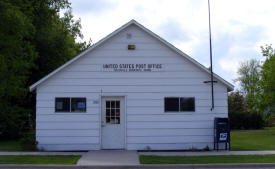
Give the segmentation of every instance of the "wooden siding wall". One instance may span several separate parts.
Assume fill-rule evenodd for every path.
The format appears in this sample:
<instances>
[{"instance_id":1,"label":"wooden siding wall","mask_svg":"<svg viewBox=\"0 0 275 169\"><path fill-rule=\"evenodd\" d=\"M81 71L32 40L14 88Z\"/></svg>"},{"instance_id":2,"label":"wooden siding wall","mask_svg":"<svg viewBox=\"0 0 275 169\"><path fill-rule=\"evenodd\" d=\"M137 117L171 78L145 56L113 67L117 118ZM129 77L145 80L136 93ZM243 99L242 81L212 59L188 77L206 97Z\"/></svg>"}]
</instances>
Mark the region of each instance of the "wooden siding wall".
<instances>
[{"instance_id":1,"label":"wooden siding wall","mask_svg":"<svg viewBox=\"0 0 275 169\"><path fill-rule=\"evenodd\" d=\"M210 84L202 83L206 80L210 80L210 76L181 56L172 51L158 41L135 26L131 26L109 40L104 44L55 75L37 88L37 135L36 137L40 147L46 150L93 150L100 149L100 95L121 96L126 96L126 111L127 115L126 134L126 148L130 150L137 149L185 149L196 148L213 147L213 123L214 117L227 117L227 87L219 83L215 84L215 107L214 111L210 112L211 98ZM153 72L102 72L102 64L113 64L115 63L144 63L163 64L163 71ZM55 113L55 97L87 97L87 113ZM169 96L190 97L195 97L195 112L168 113L164 113L164 98ZM131 51L127 50L127 44L136 44L136 50ZM129 39L126 38L126 33L131 33L133 38Z\"/></svg>"}]
</instances>

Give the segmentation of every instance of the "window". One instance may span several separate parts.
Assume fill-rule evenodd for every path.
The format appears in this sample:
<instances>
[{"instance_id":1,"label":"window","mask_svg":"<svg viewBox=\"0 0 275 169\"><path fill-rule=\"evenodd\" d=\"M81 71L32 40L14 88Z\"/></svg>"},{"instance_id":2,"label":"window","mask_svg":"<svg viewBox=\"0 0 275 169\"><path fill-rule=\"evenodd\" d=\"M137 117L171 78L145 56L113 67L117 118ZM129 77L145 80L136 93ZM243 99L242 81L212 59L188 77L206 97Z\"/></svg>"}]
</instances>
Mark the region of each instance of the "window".
<instances>
[{"instance_id":1,"label":"window","mask_svg":"<svg viewBox=\"0 0 275 169\"><path fill-rule=\"evenodd\" d=\"M86 98L71 98L71 112L86 112Z\"/></svg>"},{"instance_id":2,"label":"window","mask_svg":"<svg viewBox=\"0 0 275 169\"><path fill-rule=\"evenodd\" d=\"M67 97L65 98L55 98L55 111L58 112L86 112L86 98L71 98Z\"/></svg>"},{"instance_id":3,"label":"window","mask_svg":"<svg viewBox=\"0 0 275 169\"><path fill-rule=\"evenodd\" d=\"M195 98L191 97L167 97L164 99L165 103L165 112L180 112L191 111L195 111Z\"/></svg>"},{"instance_id":4,"label":"window","mask_svg":"<svg viewBox=\"0 0 275 169\"><path fill-rule=\"evenodd\" d=\"M179 109L179 98L165 98L165 112L172 111L177 111L178 113Z\"/></svg>"},{"instance_id":5,"label":"window","mask_svg":"<svg viewBox=\"0 0 275 169\"><path fill-rule=\"evenodd\" d=\"M55 111L58 112L69 112L70 110L70 98L56 98L55 101Z\"/></svg>"},{"instance_id":6,"label":"window","mask_svg":"<svg viewBox=\"0 0 275 169\"><path fill-rule=\"evenodd\" d=\"M106 114L105 119L106 117L105 122L107 124L120 124L120 100L107 100L105 101L106 105L105 110Z\"/></svg>"},{"instance_id":7,"label":"window","mask_svg":"<svg viewBox=\"0 0 275 169\"><path fill-rule=\"evenodd\" d=\"M180 98L180 111L195 111L195 99L191 97L183 97L185 98Z\"/></svg>"}]
</instances>

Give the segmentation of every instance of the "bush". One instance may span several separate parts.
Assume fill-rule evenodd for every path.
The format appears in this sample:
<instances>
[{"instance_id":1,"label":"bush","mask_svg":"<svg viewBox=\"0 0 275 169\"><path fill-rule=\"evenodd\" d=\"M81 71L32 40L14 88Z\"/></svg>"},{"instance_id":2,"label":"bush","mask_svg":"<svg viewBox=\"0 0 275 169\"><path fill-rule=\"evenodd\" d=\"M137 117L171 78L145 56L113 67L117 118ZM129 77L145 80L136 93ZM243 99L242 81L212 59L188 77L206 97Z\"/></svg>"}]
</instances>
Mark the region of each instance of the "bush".
<instances>
[{"instance_id":1,"label":"bush","mask_svg":"<svg viewBox=\"0 0 275 169\"><path fill-rule=\"evenodd\" d=\"M265 123L262 116L260 113L251 111L252 110L248 110L245 100L244 96L239 92L232 92L228 97L228 108L230 121L230 125L231 129L259 129L263 128Z\"/></svg>"},{"instance_id":2,"label":"bush","mask_svg":"<svg viewBox=\"0 0 275 169\"><path fill-rule=\"evenodd\" d=\"M20 144L23 150L28 151L36 151L37 149L37 143L35 137L35 131L31 130L33 131L28 131L27 133L23 134L23 136L20 140Z\"/></svg>"},{"instance_id":3,"label":"bush","mask_svg":"<svg viewBox=\"0 0 275 169\"><path fill-rule=\"evenodd\" d=\"M264 121L261 115L255 112L251 113L245 112L231 112L230 114L229 112L230 124L231 129L260 129L264 127Z\"/></svg>"},{"instance_id":4,"label":"bush","mask_svg":"<svg viewBox=\"0 0 275 169\"><path fill-rule=\"evenodd\" d=\"M202 151L210 151L210 149L208 145L202 149L204 150Z\"/></svg>"},{"instance_id":5,"label":"bush","mask_svg":"<svg viewBox=\"0 0 275 169\"><path fill-rule=\"evenodd\" d=\"M265 121L268 127L275 127L275 113L274 115L270 115L265 117Z\"/></svg>"}]
</instances>

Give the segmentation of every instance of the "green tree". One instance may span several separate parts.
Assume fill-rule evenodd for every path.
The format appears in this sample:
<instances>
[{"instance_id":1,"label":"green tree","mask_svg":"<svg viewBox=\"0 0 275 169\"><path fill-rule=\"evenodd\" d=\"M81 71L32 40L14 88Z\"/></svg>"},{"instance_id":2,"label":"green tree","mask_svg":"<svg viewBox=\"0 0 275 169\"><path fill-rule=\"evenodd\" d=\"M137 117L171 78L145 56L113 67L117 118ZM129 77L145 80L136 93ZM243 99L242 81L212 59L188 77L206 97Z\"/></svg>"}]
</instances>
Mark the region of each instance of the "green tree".
<instances>
[{"instance_id":1,"label":"green tree","mask_svg":"<svg viewBox=\"0 0 275 169\"><path fill-rule=\"evenodd\" d=\"M29 76L28 85L30 85L34 83L60 66L90 46L90 42L86 43L86 42L77 41L77 39L81 39L83 36L81 33L81 27L80 20L74 20L71 10L70 3L66 0L32 0L33 13L29 15L36 30L34 37L32 42L38 54L38 56L34 62L36 66L32 70L32 74ZM35 93L30 93L28 99L25 104L29 106L32 110L30 114L33 124L35 117ZM64 14L61 18L60 14L61 9Z\"/></svg>"},{"instance_id":2,"label":"green tree","mask_svg":"<svg viewBox=\"0 0 275 169\"><path fill-rule=\"evenodd\" d=\"M228 105L229 113L240 112L247 112L248 110L247 111L247 106L245 102L245 100L242 94L238 91L234 92L231 92L228 96Z\"/></svg>"},{"instance_id":3,"label":"green tree","mask_svg":"<svg viewBox=\"0 0 275 169\"><path fill-rule=\"evenodd\" d=\"M271 45L266 45L265 47L261 47L263 55L266 59L263 65L262 64L262 69L260 73L261 74L260 89L261 89L259 93L260 103L260 109L266 113L267 114L275 114L275 51L272 47Z\"/></svg>"},{"instance_id":4,"label":"green tree","mask_svg":"<svg viewBox=\"0 0 275 169\"><path fill-rule=\"evenodd\" d=\"M0 1L0 73L0 135L4 137L10 137L17 136L20 129L24 126L27 119L27 114L28 110L24 106L24 101L26 98L28 91L25 86L30 74L30 70L34 67L34 61L37 56L34 45L32 45L33 36L35 32L35 29L32 24L30 19L17 7L5 1Z\"/></svg>"},{"instance_id":5,"label":"green tree","mask_svg":"<svg viewBox=\"0 0 275 169\"><path fill-rule=\"evenodd\" d=\"M29 16L32 20L32 22L36 30L32 43L34 44L35 48L38 53L38 57L35 61L36 68L32 70L32 75L30 78L29 84L31 84L42 78L44 76L60 66L73 57L90 46L90 43L82 42L77 42L76 39L80 39L84 36L81 33L81 27L80 20L74 20L71 10L70 3L66 0L32 0L32 12ZM63 17L60 16L60 11L63 10Z\"/></svg>"},{"instance_id":6,"label":"green tree","mask_svg":"<svg viewBox=\"0 0 275 169\"><path fill-rule=\"evenodd\" d=\"M248 108L249 111L257 112L257 106L259 103L257 96L259 90L260 72L260 65L259 61L255 59L251 59L250 61L242 62L238 70L238 74L239 76L235 81L239 82L241 88L241 92L244 94L245 98Z\"/></svg>"},{"instance_id":7,"label":"green tree","mask_svg":"<svg viewBox=\"0 0 275 169\"><path fill-rule=\"evenodd\" d=\"M19 136L24 130L29 128L35 122L35 93L29 93L27 87L60 66L83 50L90 46L90 42L87 43L75 40L82 38L80 20L74 20L71 10L70 3L66 0L27 0L29 1L15 0L11 1L5 0L0 0L0 37L0 104L0 137L10 138ZM61 17L60 10L63 14Z\"/></svg>"},{"instance_id":8,"label":"green tree","mask_svg":"<svg viewBox=\"0 0 275 169\"><path fill-rule=\"evenodd\" d=\"M230 125L232 129L258 129L263 127L264 126L264 122L262 116L259 114L255 112L248 112L247 105L244 96L238 91L236 92L231 92L228 97L228 109L230 121Z\"/></svg>"},{"instance_id":9,"label":"green tree","mask_svg":"<svg viewBox=\"0 0 275 169\"><path fill-rule=\"evenodd\" d=\"M243 126L244 122L243 118L239 118L244 116L241 115L248 113L247 112L247 108L244 97L243 96L239 91L235 91L237 92L231 92L228 96L228 112L230 120L230 125L232 129L241 129L245 128Z\"/></svg>"}]
</instances>

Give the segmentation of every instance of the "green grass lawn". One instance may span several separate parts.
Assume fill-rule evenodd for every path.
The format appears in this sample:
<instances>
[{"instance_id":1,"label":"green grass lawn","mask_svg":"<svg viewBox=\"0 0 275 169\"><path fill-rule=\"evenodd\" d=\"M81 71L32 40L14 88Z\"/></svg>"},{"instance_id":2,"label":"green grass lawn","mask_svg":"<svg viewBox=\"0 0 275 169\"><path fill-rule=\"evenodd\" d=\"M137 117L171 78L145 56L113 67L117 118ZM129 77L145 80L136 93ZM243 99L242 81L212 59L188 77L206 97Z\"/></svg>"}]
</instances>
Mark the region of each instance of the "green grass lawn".
<instances>
[{"instance_id":1,"label":"green grass lawn","mask_svg":"<svg viewBox=\"0 0 275 169\"><path fill-rule=\"evenodd\" d=\"M0 164L66 164L64 165L76 164L78 160L81 156L79 155L2 155L4 156L0 156Z\"/></svg>"},{"instance_id":2,"label":"green grass lawn","mask_svg":"<svg viewBox=\"0 0 275 169\"><path fill-rule=\"evenodd\" d=\"M139 157L141 165L142 164L210 164L217 163L215 164L222 163L275 163L275 155L231 155L211 156L150 156L142 155Z\"/></svg>"},{"instance_id":3,"label":"green grass lawn","mask_svg":"<svg viewBox=\"0 0 275 169\"><path fill-rule=\"evenodd\" d=\"M20 145L19 141L6 140L4 141L0 141L0 151L22 151L22 149Z\"/></svg>"},{"instance_id":4,"label":"green grass lawn","mask_svg":"<svg viewBox=\"0 0 275 169\"><path fill-rule=\"evenodd\" d=\"M232 131L231 134L231 150L235 151L248 150L275 150L275 127L269 127L262 130L240 130Z\"/></svg>"},{"instance_id":5,"label":"green grass lawn","mask_svg":"<svg viewBox=\"0 0 275 169\"><path fill-rule=\"evenodd\" d=\"M231 132L231 150L239 151L244 150L242 151L249 150L275 150L275 127L269 127L262 130L235 130ZM22 149L19 143L19 141L13 141L7 140L9 141L0 141L0 151L22 151Z\"/></svg>"}]
</instances>

